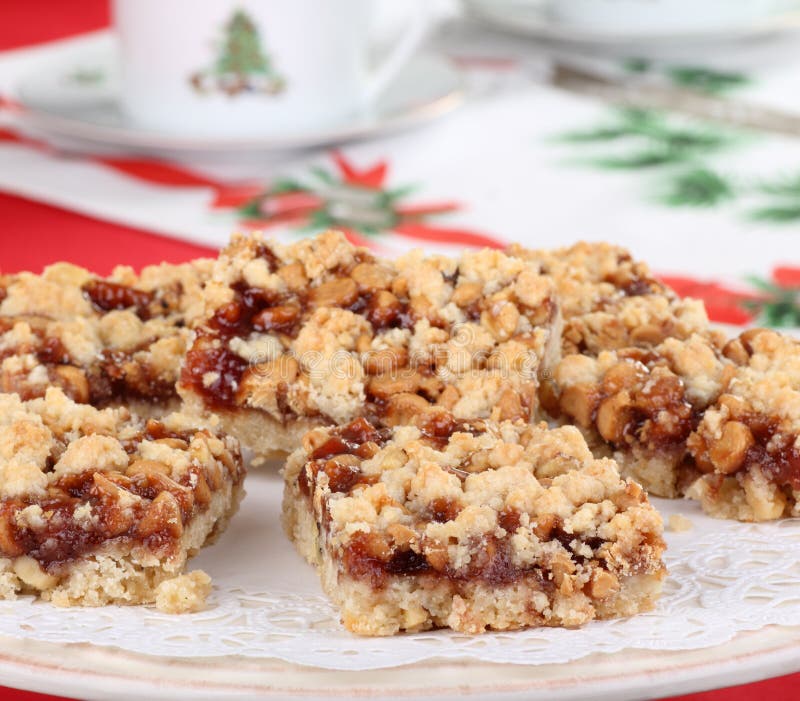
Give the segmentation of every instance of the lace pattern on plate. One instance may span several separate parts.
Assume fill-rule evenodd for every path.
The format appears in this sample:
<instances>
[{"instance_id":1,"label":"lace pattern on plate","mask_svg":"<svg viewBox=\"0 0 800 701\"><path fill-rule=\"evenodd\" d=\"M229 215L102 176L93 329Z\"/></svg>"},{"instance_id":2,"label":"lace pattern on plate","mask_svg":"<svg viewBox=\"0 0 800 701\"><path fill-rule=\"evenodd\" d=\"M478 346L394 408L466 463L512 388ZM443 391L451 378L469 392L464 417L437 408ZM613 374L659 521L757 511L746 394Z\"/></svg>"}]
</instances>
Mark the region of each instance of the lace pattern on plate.
<instances>
[{"instance_id":1,"label":"lace pattern on plate","mask_svg":"<svg viewBox=\"0 0 800 701\"><path fill-rule=\"evenodd\" d=\"M541 629L470 636L441 631L384 638L360 638L343 631L335 611L320 591L313 570L301 560L286 541L277 522L281 490L278 478L252 474L243 508L221 540L192 563L213 575L216 588L207 611L178 617L162 614L149 607L111 607L95 609L60 609L25 597L0 603L0 634L55 643L89 643L152 655L189 658L238 655L250 658L277 658L293 663L333 669L361 670L391 667L433 658L457 659L476 658L495 663L532 664L565 663L596 652L613 653L626 649L667 650L695 649L722 644L740 632L755 630L771 624L800 625L800 520L754 525L717 521L702 516L693 502L653 500L666 519L677 511L689 517L694 525L689 532L667 533L669 575L656 610L630 619L596 622L577 630Z\"/></svg>"}]
</instances>

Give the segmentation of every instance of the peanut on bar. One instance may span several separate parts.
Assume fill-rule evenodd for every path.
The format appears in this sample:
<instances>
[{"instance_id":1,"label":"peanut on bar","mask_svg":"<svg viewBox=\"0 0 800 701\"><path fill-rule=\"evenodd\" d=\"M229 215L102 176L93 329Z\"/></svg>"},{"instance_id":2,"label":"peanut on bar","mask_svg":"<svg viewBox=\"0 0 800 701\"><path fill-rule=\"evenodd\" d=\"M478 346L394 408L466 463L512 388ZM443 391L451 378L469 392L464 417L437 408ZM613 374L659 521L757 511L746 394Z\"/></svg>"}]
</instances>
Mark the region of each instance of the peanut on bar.
<instances>
[{"instance_id":1,"label":"peanut on bar","mask_svg":"<svg viewBox=\"0 0 800 701\"><path fill-rule=\"evenodd\" d=\"M98 278L82 268L63 262L50 266L40 275L21 273L0 278L0 391L17 393L23 399L42 397L48 386L58 386L75 401L97 406L131 404L148 413L163 412L178 401L175 386L192 325L203 312L202 287L211 270L211 261L201 259L188 264L148 266L137 276L129 267L117 267L109 278Z\"/></svg>"},{"instance_id":2,"label":"peanut on bar","mask_svg":"<svg viewBox=\"0 0 800 701\"><path fill-rule=\"evenodd\" d=\"M702 301L678 298L671 289L655 278L645 263L634 260L628 250L606 243L580 242L569 247L547 250L529 250L515 244L508 249L511 255L519 256L539 265L541 272L554 280L558 290L564 319L563 348L564 355L576 353L595 355L604 350L615 350L630 347L652 347L669 338L686 339L693 334L705 332L708 327L708 319Z\"/></svg>"},{"instance_id":3,"label":"peanut on bar","mask_svg":"<svg viewBox=\"0 0 800 701\"><path fill-rule=\"evenodd\" d=\"M577 429L570 427L554 429L518 421L461 420L442 410L420 417L415 425L377 428L362 418L339 427L314 429L303 438L303 446L289 457L285 471L284 527L301 554L318 568L324 590L339 609L345 627L361 635L382 635L444 627L467 633L537 626L577 626L596 618L626 616L650 609L659 594L664 573L662 521L639 485L621 478L612 459L594 459Z\"/></svg>"},{"instance_id":4,"label":"peanut on bar","mask_svg":"<svg viewBox=\"0 0 800 701\"><path fill-rule=\"evenodd\" d=\"M14 598L17 593L34 593L60 606L155 602L159 585L182 573L187 559L223 529L239 502L244 471L236 440L196 427L191 419L179 413L146 421L132 417L125 408L101 410L71 401L59 388L49 388L43 397L22 402L17 394L0 394L0 598Z\"/></svg>"},{"instance_id":5,"label":"peanut on bar","mask_svg":"<svg viewBox=\"0 0 800 701\"><path fill-rule=\"evenodd\" d=\"M288 246L269 241L258 235L238 236L222 251L206 290L207 317L185 359L179 390L190 406L220 416L224 427L262 457L294 450L307 430L316 426L346 423L362 415L386 426L408 423L431 406L444 407L459 417L528 420L536 414L539 374L553 366L559 352L559 311L551 281L537 274L535 265L497 251L466 252L459 260L413 252L394 262L376 259L365 250L351 246L339 232L329 232Z\"/></svg>"},{"instance_id":6,"label":"peanut on bar","mask_svg":"<svg viewBox=\"0 0 800 701\"><path fill-rule=\"evenodd\" d=\"M750 521L760 521L800 515L798 504L800 497L800 342L777 332L752 328L727 344L724 351L726 357L736 364L736 370L721 396L706 412L689 441L690 452L702 477L693 484L687 495L699 500L704 510L712 516Z\"/></svg>"},{"instance_id":7,"label":"peanut on bar","mask_svg":"<svg viewBox=\"0 0 800 701\"><path fill-rule=\"evenodd\" d=\"M665 497L679 497L698 475L687 449L687 440L701 419L705 409L715 401L732 377L735 367L722 353L723 342L715 335L703 336L695 335L687 340L669 339L651 349L633 348L601 352L598 356L570 355L562 358L545 404L552 415L580 427L596 454L613 455L624 474L638 481L653 495Z\"/></svg>"}]
</instances>

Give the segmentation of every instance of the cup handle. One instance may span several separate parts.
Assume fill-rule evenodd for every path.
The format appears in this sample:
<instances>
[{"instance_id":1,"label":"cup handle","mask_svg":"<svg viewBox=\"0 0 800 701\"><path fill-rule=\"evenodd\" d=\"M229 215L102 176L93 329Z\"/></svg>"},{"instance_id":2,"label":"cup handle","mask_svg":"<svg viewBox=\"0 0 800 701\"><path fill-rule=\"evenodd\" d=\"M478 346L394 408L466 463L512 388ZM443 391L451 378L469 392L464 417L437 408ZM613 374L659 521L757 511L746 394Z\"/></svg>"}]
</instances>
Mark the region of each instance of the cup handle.
<instances>
[{"instance_id":1,"label":"cup handle","mask_svg":"<svg viewBox=\"0 0 800 701\"><path fill-rule=\"evenodd\" d=\"M389 51L377 68L373 69L372 73L368 80L364 96L365 104L373 104L390 82L413 55L425 35L428 28L430 16L427 8L428 0L419 0L414 3L414 14L404 35L400 40L395 48Z\"/></svg>"}]
</instances>

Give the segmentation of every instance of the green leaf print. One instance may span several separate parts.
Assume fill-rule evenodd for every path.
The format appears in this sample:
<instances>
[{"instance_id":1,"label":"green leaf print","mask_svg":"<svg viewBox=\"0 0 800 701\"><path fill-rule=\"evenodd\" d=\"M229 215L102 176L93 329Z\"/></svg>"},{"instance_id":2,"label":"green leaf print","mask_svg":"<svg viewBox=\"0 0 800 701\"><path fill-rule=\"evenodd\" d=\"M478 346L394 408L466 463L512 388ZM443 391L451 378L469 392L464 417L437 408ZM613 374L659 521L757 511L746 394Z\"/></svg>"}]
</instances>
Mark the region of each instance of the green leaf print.
<instances>
[{"instance_id":1,"label":"green leaf print","mask_svg":"<svg viewBox=\"0 0 800 701\"><path fill-rule=\"evenodd\" d=\"M764 222L780 224L785 223L792 223L800 221L800 203L791 205L778 205L762 207L751 210L750 217L754 220Z\"/></svg>"},{"instance_id":2,"label":"green leaf print","mask_svg":"<svg viewBox=\"0 0 800 701\"><path fill-rule=\"evenodd\" d=\"M582 155L567 161L602 170L629 171L651 171L651 186L655 187L654 202L671 207L712 208L733 202L741 197L760 198L745 215L751 219L774 223L800 222L800 174L757 184L744 177L725 177L714 164L714 157L751 142L753 137L745 133L655 110L616 107L609 110L607 120L594 126L562 132L557 138L558 142L582 149ZM640 57L623 60L622 67L630 74L660 74L674 84L708 94L718 94L737 89L750 83L749 77L740 73L692 66L660 66Z\"/></svg>"},{"instance_id":3,"label":"green leaf print","mask_svg":"<svg viewBox=\"0 0 800 701\"><path fill-rule=\"evenodd\" d=\"M745 75L735 72L717 71L699 67L687 67L677 66L668 68L666 72L667 76L677 85L708 94L719 94L748 85L750 81Z\"/></svg>"},{"instance_id":4,"label":"green leaf print","mask_svg":"<svg viewBox=\"0 0 800 701\"><path fill-rule=\"evenodd\" d=\"M723 177L711 170L701 167L679 173L667 182L666 190L658 199L665 204L674 207L686 206L697 207L711 207L731 199L735 196L735 190L732 184Z\"/></svg>"},{"instance_id":5,"label":"green leaf print","mask_svg":"<svg viewBox=\"0 0 800 701\"><path fill-rule=\"evenodd\" d=\"M606 156L589 159L588 163L596 167L612 170L634 170L650 168L683 162L686 160L686 154L679 149L661 148L651 148L637 151L625 155L615 156Z\"/></svg>"}]
</instances>

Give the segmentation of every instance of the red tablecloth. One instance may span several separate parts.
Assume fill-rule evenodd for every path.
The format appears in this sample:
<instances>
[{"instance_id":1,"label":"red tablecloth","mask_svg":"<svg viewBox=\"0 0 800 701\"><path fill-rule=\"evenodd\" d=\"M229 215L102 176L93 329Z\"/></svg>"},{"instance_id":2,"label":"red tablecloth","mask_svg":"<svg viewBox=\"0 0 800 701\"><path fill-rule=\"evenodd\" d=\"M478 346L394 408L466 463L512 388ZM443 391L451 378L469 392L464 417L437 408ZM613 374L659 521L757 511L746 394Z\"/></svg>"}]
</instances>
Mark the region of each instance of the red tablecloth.
<instances>
[{"instance_id":1,"label":"red tablecloth","mask_svg":"<svg viewBox=\"0 0 800 701\"><path fill-rule=\"evenodd\" d=\"M172 240L128 227L118 226L0 192L0 272L11 272L22 269L39 270L42 266L57 260L69 260L103 274L121 261L136 267L164 260L175 262L210 253L208 249ZM108 0L83 0L79 3L69 3L62 0L0 0L0 51L105 27L108 22ZM680 697L680 701L744 701L751 698L766 698L772 701L787 701L797 699L800 685L800 673L750 685ZM0 687L0 697L5 701L43 701L56 698Z\"/></svg>"}]
</instances>

